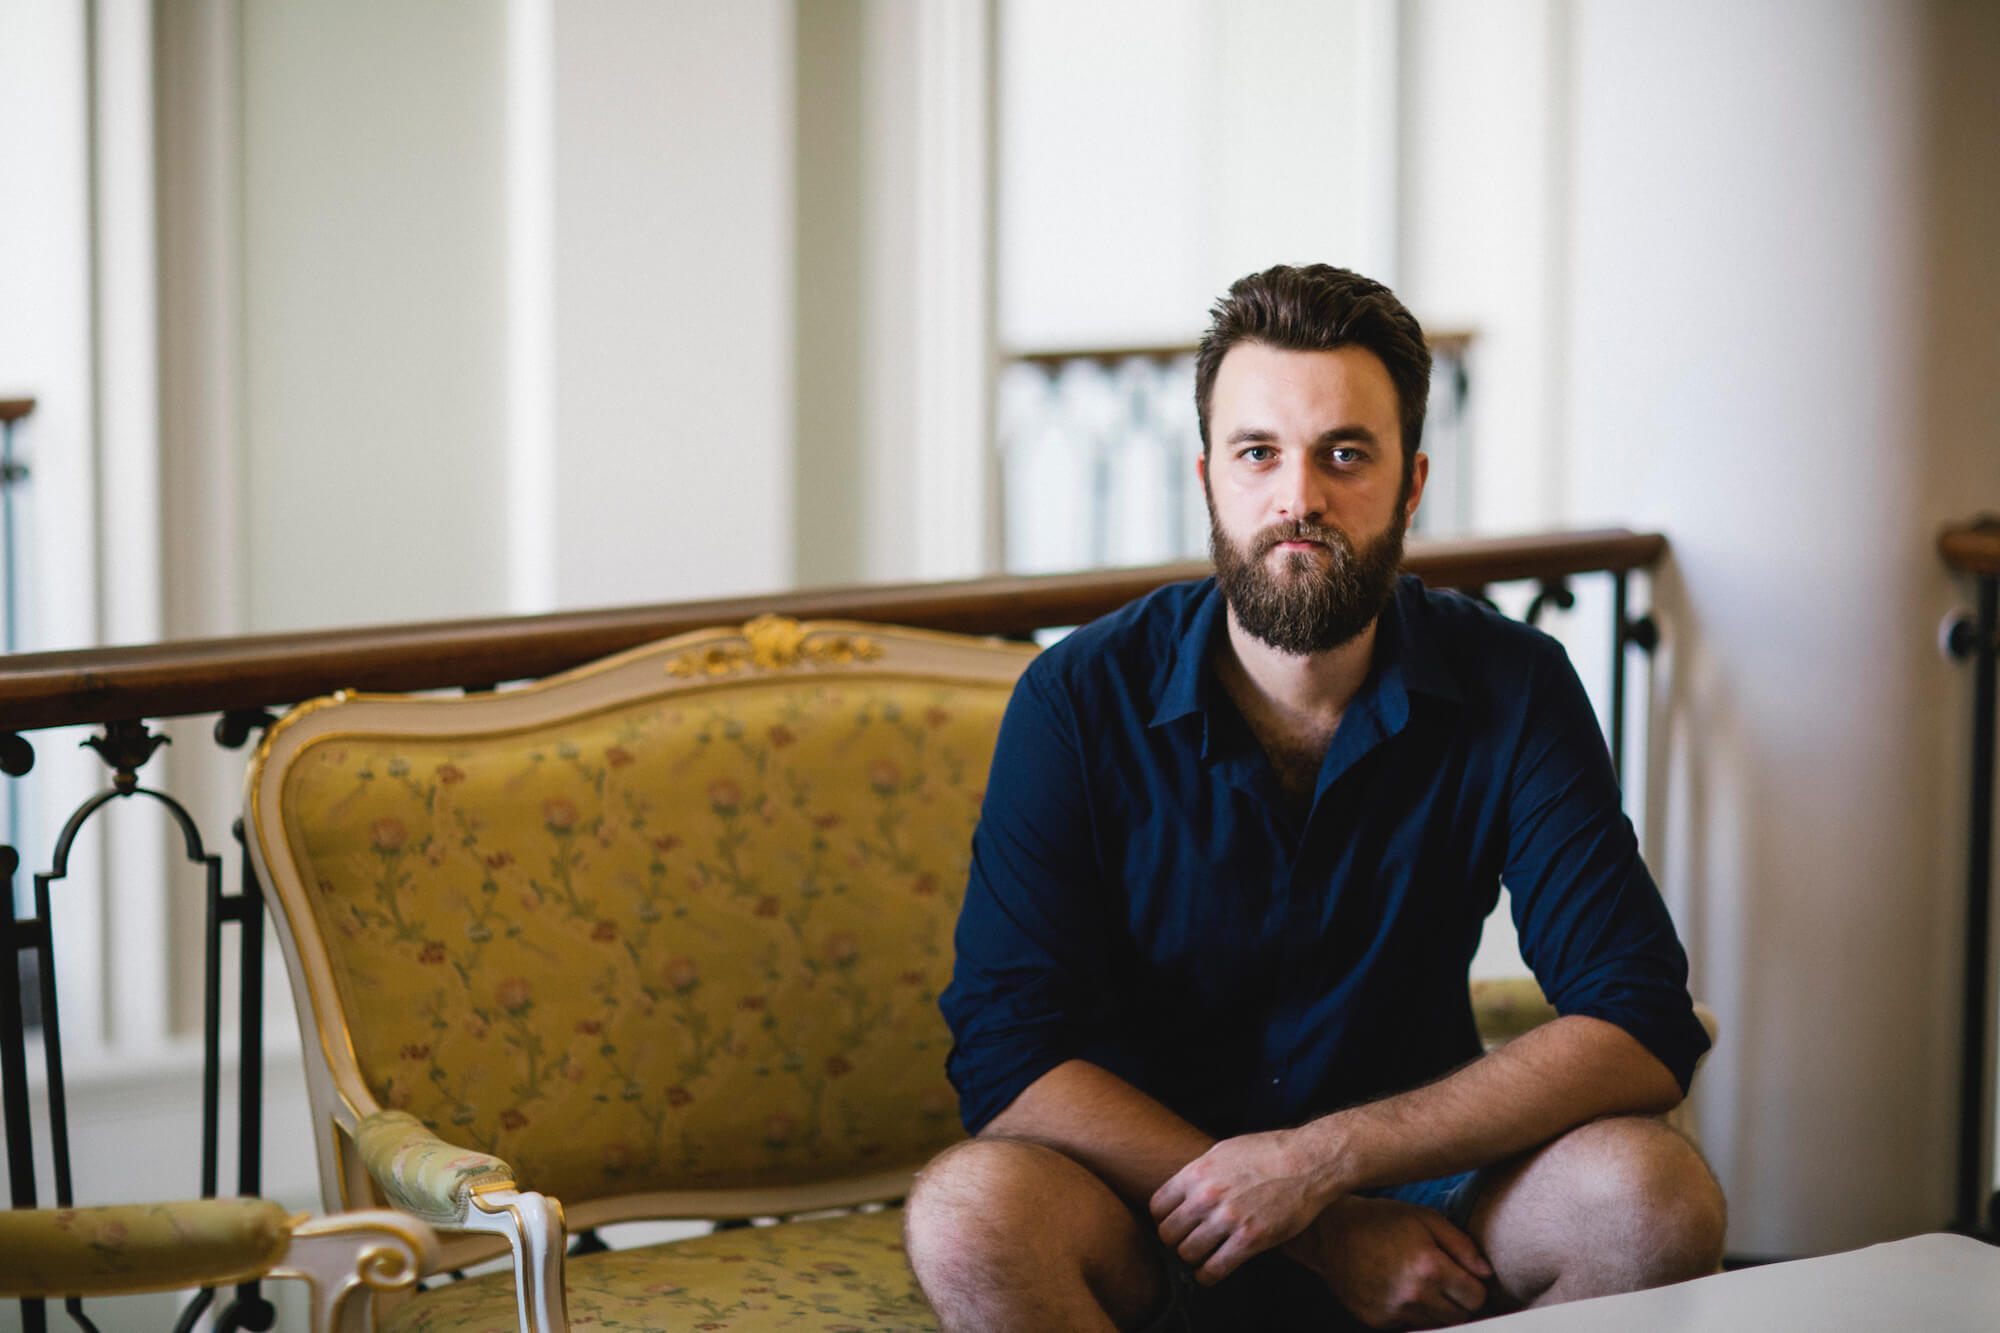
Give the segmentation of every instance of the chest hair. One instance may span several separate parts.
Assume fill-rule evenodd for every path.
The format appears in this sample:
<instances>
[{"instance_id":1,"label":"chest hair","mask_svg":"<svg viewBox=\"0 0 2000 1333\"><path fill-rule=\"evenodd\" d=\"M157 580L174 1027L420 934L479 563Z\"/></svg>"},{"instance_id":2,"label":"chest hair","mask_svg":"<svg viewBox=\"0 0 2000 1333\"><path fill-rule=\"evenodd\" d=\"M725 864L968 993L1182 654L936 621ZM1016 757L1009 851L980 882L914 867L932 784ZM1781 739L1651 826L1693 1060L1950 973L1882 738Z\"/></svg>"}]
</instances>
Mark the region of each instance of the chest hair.
<instances>
[{"instance_id":1,"label":"chest hair","mask_svg":"<svg viewBox=\"0 0 2000 1333\"><path fill-rule=\"evenodd\" d=\"M1301 825L1310 811L1321 765L1341 718L1303 720L1283 715L1235 672L1223 671L1223 684L1271 763L1286 810Z\"/></svg>"}]
</instances>

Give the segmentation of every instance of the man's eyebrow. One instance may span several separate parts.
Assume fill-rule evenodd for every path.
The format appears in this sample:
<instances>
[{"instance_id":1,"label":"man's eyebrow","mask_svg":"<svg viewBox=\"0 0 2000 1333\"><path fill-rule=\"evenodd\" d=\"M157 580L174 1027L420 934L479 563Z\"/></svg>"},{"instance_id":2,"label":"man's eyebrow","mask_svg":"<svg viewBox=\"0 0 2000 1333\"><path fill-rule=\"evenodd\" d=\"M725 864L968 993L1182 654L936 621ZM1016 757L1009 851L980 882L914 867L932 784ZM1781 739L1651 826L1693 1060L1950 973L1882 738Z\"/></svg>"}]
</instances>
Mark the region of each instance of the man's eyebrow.
<instances>
[{"instance_id":1,"label":"man's eyebrow","mask_svg":"<svg viewBox=\"0 0 2000 1333\"><path fill-rule=\"evenodd\" d=\"M1376 434L1366 426L1357 423L1331 428L1318 437L1316 444L1322 446L1351 442L1379 445L1380 441ZM1231 432L1225 439L1225 444L1232 446L1250 443L1275 443L1278 439L1277 431L1264 427L1246 426Z\"/></svg>"}]
</instances>

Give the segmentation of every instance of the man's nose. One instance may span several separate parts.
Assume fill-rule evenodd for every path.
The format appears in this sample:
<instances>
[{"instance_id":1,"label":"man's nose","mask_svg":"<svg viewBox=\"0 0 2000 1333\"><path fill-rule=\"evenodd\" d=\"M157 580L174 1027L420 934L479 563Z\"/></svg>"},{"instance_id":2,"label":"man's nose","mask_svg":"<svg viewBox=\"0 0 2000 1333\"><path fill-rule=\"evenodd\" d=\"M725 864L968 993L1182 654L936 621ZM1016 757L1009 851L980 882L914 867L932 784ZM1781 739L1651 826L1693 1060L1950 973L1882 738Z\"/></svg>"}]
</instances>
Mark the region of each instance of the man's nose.
<instances>
[{"instance_id":1,"label":"man's nose","mask_svg":"<svg viewBox=\"0 0 2000 1333\"><path fill-rule=\"evenodd\" d=\"M1315 471L1305 460L1287 461L1281 472L1276 500L1280 517L1289 521L1318 521L1323 517L1326 501Z\"/></svg>"}]
</instances>

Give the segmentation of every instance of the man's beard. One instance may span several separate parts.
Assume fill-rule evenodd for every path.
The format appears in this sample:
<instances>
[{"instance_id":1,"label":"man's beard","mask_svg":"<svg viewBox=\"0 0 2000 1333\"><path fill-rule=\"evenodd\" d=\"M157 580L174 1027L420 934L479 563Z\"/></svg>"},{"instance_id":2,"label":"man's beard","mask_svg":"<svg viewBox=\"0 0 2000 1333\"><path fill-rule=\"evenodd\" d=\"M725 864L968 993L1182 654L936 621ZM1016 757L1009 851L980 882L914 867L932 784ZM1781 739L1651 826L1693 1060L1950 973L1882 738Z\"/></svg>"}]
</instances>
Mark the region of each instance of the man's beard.
<instances>
[{"instance_id":1,"label":"man's beard","mask_svg":"<svg viewBox=\"0 0 2000 1333\"><path fill-rule=\"evenodd\" d=\"M1277 650L1296 656L1324 652L1350 642L1372 624L1390 597L1401 561L1407 520L1399 505L1388 528L1357 552L1345 534L1332 526L1304 521L1270 526L1251 537L1247 550L1238 547L1221 528L1210 499L1210 547L1219 587L1244 630ZM1286 552L1282 571L1274 573L1265 561L1271 549L1285 541L1314 541L1327 547L1328 559L1309 552Z\"/></svg>"}]
</instances>

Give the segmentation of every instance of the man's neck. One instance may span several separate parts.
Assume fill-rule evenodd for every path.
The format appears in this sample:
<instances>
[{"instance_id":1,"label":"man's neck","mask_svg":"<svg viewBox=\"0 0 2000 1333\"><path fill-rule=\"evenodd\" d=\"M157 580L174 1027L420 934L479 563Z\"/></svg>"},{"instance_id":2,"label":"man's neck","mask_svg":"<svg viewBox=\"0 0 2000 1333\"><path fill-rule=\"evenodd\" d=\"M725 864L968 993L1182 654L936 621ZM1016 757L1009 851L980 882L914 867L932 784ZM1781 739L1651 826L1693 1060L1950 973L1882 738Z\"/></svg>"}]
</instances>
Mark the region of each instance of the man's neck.
<instances>
[{"instance_id":1,"label":"man's neck","mask_svg":"<svg viewBox=\"0 0 2000 1333\"><path fill-rule=\"evenodd\" d=\"M1240 622L1233 607L1227 609L1227 645L1224 658L1215 665L1233 687L1247 686L1275 716L1297 723L1329 728L1336 723L1365 681L1371 666L1376 635L1375 623L1347 643L1322 653L1299 655L1285 653L1249 633Z\"/></svg>"}]
</instances>

